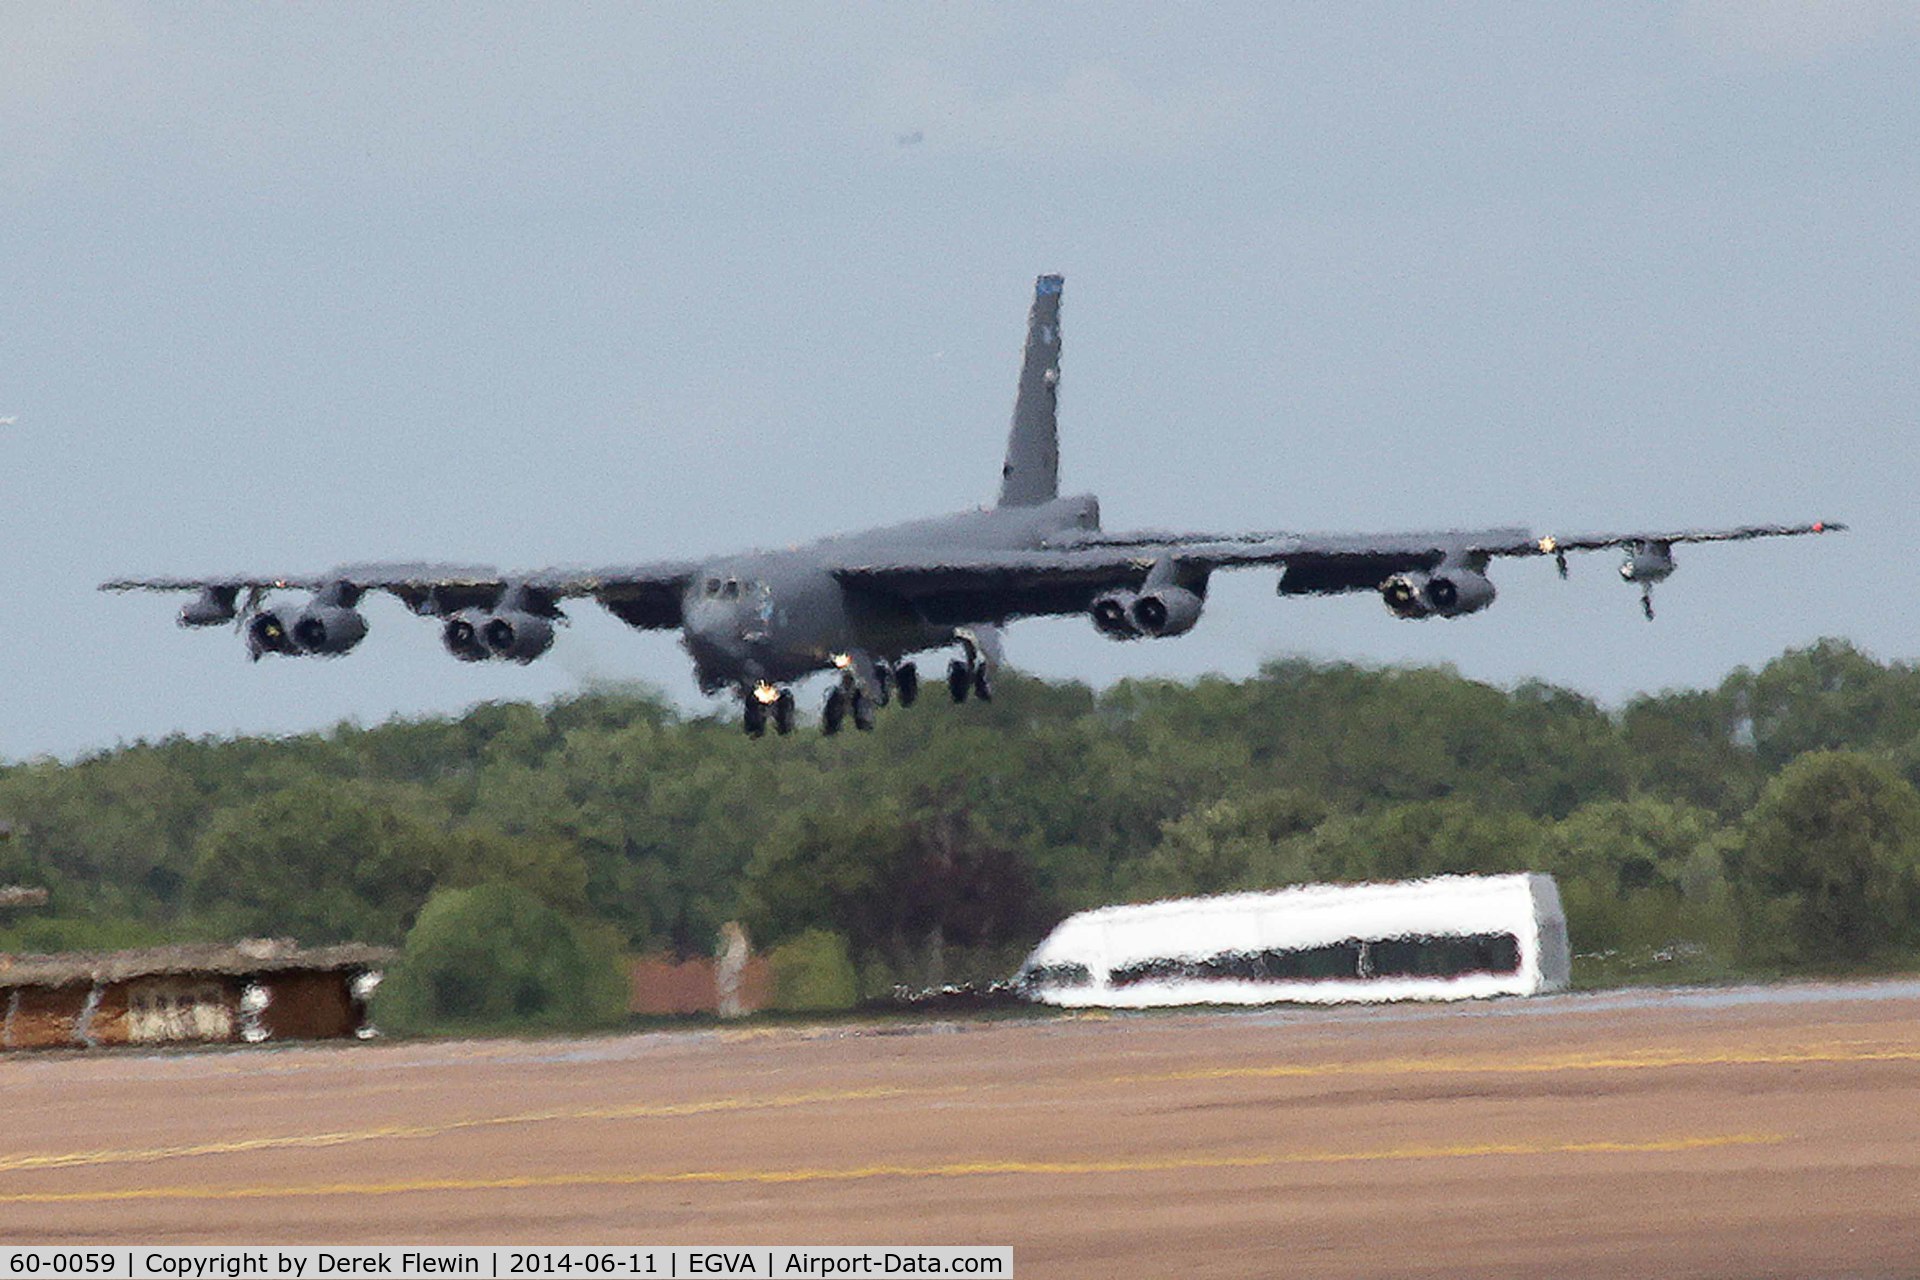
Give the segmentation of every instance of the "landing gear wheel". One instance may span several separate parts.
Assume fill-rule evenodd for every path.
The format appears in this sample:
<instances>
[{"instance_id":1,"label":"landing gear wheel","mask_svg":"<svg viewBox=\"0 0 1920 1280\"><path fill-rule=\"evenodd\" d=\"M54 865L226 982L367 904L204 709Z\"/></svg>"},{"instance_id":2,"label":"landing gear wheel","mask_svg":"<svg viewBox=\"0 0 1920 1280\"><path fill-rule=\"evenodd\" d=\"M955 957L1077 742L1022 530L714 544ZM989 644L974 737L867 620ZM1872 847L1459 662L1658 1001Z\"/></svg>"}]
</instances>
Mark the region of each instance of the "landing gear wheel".
<instances>
[{"instance_id":1,"label":"landing gear wheel","mask_svg":"<svg viewBox=\"0 0 1920 1280\"><path fill-rule=\"evenodd\" d=\"M877 664L875 668L876 696L878 706L883 707L887 706L891 699L891 692L893 681L893 673L890 667L884 664Z\"/></svg>"},{"instance_id":2,"label":"landing gear wheel","mask_svg":"<svg viewBox=\"0 0 1920 1280\"><path fill-rule=\"evenodd\" d=\"M837 685L828 691L822 711L822 733L828 736L836 735L842 726L847 711L845 691Z\"/></svg>"},{"instance_id":3,"label":"landing gear wheel","mask_svg":"<svg viewBox=\"0 0 1920 1280\"><path fill-rule=\"evenodd\" d=\"M868 732L875 728L876 703L857 688L850 694L852 720L859 731Z\"/></svg>"},{"instance_id":4,"label":"landing gear wheel","mask_svg":"<svg viewBox=\"0 0 1920 1280\"><path fill-rule=\"evenodd\" d=\"M973 670L972 681L974 695L979 701L987 702L992 700L992 688L988 670L985 665L979 665Z\"/></svg>"},{"instance_id":5,"label":"landing gear wheel","mask_svg":"<svg viewBox=\"0 0 1920 1280\"><path fill-rule=\"evenodd\" d=\"M766 724L766 706L749 691L743 703L743 727L748 736L757 739L764 735Z\"/></svg>"},{"instance_id":6,"label":"landing gear wheel","mask_svg":"<svg viewBox=\"0 0 1920 1280\"><path fill-rule=\"evenodd\" d=\"M973 683L973 674L967 663L955 658L949 664L947 682L952 701L957 704L965 703L970 693Z\"/></svg>"},{"instance_id":7,"label":"landing gear wheel","mask_svg":"<svg viewBox=\"0 0 1920 1280\"><path fill-rule=\"evenodd\" d=\"M913 706L918 697L919 683L917 668L911 661L899 665L895 670L895 681L899 702L903 708Z\"/></svg>"},{"instance_id":8,"label":"landing gear wheel","mask_svg":"<svg viewBox=\"0 0 1920 1280\"><path fill-rule=\"evenodd\" d=\"M776 733L781 736L786 736L793 731L795 719L795 701L791 689L782 688L771 709L771 719Z\"/></svg>"}]
</instances>

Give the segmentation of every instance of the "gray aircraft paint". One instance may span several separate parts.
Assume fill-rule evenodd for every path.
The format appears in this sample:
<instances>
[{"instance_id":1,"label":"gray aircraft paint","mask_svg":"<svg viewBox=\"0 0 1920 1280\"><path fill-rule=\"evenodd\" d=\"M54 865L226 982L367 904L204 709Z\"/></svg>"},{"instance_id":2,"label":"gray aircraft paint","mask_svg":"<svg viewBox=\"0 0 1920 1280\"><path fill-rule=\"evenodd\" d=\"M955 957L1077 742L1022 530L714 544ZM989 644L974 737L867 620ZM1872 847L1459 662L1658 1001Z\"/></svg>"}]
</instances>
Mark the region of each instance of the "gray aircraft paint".
<instances>
[{"instance_id":1,"label":"gray aircraft paint","mask_svg":"<svg viewBox=\"0 0 1920 1280\"><path fill-rule=\"evenodd\" d=\"M1486 569L1496 558L1552 556L1564 576L1568 553L1624 548L1623 578L1639 587L1650 619L1652 585L1673 573L1673 544L1814 534L1845 527L1828 521L1655 532L1538 535L1519 527L1390 534L1105 532L1094 496L1059 497L1057 412L1062 277L1044 274L1037 280L996 506L832 537L796 547L695 561L505 573L486 567L391 563L349 565L316 575L122 579L103 584L103 590L196 591L178 620L189 627L238 622L252 639L254 652L341 654L358 643L366 628L353 606L369 590L389 591L417 614L441 619L449 650L470 661L492 656L528 661L544 652L564 600L591 597L636 629L679 629L704 692L737 691L751 732L763 730L768 707L783 706L791 729L791 684L815 672L838 670L842 678L829 691L829 728L848 707L862 728L914 654L957 644L962 654L948 670L953 697L988 696L1002 649L997 628L1023 617L1087 615L1112 639L1181 634L1198 620L1212 572L1258 566L1279 567L1282 596L1380 591L1395 615L1416 620L1478 612L1494 600ZM542 627L538 643L490 650L474 642L500 622ZM267 599L276 589L313 592L305 605L279 605ZM302 648L303 638L331 635L337 643Z\"/></svg>"},{"instance_id":2,"label":"gray aircraft paint","mask_svg":"<svg viewBox=\"0 0 1920 1280\"><path fill-rule=\"evenodd\" d=\"M1043 504L1058 496L1058 461L1057 399L1061 340L1059 322L1063 277L1048 274L1037 281L1004 465L999 500L1000 507L1025 507Z\"/></svg>"}]
</instances>

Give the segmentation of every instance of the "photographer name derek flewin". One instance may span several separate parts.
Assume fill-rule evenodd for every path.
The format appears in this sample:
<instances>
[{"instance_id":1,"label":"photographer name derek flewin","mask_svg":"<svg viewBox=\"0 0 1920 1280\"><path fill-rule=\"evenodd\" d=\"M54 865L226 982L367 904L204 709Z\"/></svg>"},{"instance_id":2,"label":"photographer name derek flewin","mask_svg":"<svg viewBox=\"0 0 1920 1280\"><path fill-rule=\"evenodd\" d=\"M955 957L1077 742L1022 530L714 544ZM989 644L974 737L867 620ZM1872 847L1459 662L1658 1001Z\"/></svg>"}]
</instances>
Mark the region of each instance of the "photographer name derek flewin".
<instances>
[{"instance_id":1,"label":"photographer name derek flewin","mask_svg":"<svg viewBox=\"0 0 1920 1280\"><path fill-rule=\"evenodd\" d=\"M247 1246L213 1247L117 1246L97 1248L0 1246L0 1280L339 1280L344 1277L389 1277L400 1280L464 1276L492 1280L559 1277L568 1280L679 1280L683 1277L741 1278L792 1277L826 1280L837 1277L934 1276L1012 1277L1014 1270L1012 1246L855 1245L851 1246L666 1246L622 1245L533 1247L457 1246Z\"/></svg>"}]
</instances>

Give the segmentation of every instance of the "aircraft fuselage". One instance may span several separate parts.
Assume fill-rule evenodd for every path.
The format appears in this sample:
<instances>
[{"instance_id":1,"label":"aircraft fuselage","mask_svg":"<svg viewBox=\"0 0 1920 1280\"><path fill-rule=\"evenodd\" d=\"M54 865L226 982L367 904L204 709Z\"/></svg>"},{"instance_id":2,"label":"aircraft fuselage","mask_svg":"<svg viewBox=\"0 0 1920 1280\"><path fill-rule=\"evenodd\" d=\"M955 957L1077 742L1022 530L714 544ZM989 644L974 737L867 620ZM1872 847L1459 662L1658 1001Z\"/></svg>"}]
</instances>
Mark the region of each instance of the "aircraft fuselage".
<instances>
[{"instance_id":1,"label":"aircraft fuselage","mask_svg":"<svg viewBox=\"0 0 1920 1280\"><path fill-rule=\"evenodd\" d=\"M689 584L682 598L683 643L693 659L699 684L707 691L793 682L813 673L846 665L851 657L863 654L878 662L896 662L907 655L956 643L956 628L930 622L904 600L845 587L827 566L870 557L875 564L934 546L951 555L1037 549L1059 533L1098 531L1098 504L1092 497L1067 497L1032 508L987 508L835 537L785 550L754 552L710 562Z\"/></svg>"}]
</instances>

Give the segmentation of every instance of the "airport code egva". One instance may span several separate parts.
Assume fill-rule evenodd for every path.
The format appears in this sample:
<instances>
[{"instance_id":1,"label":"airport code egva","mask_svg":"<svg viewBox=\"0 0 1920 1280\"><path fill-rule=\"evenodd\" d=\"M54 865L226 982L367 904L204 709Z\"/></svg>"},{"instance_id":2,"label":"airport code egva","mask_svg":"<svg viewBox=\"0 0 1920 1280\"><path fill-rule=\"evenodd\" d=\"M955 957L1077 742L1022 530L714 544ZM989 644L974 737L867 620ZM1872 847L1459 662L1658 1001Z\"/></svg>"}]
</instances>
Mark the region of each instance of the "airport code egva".
<instances>
[{"instance_id":1,"label":"airport code egva","mask_svg":"<svg viewBox=\"0 0 1920 1280\"><path fill-rule=\"evenodd\" d=\"M98 1248L0 1246L0 1280L16 1277L124 1277L128 1280L248 1280L271 1277L281 1280L376 1276L410 1280L456 1276L511 1280L517 1277L614 1277L621 1278L739 1277L1014 1276L1012 1246L664 1246L626 1245L527 1249L486 1246L383 1247L267 1246L163 1248L151 1245Z\"/></svg>"}]
</instances>

